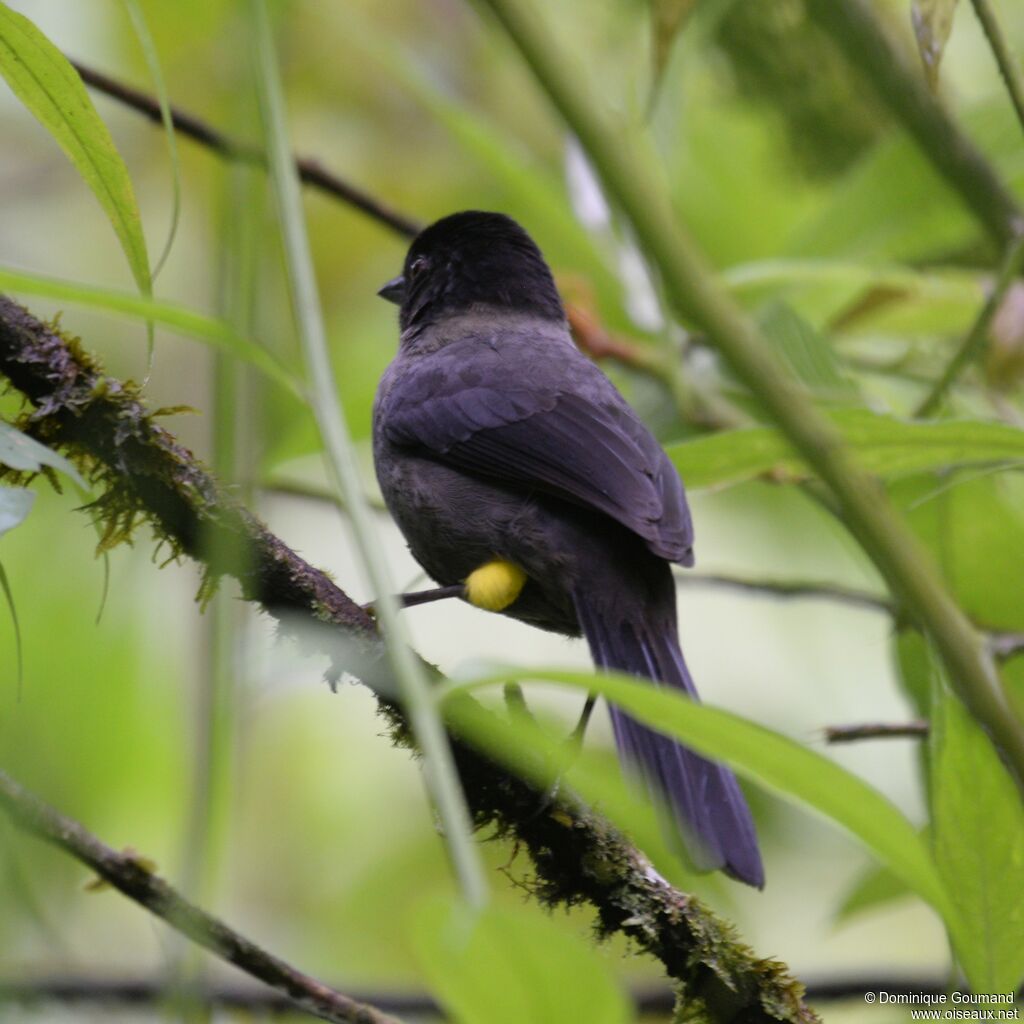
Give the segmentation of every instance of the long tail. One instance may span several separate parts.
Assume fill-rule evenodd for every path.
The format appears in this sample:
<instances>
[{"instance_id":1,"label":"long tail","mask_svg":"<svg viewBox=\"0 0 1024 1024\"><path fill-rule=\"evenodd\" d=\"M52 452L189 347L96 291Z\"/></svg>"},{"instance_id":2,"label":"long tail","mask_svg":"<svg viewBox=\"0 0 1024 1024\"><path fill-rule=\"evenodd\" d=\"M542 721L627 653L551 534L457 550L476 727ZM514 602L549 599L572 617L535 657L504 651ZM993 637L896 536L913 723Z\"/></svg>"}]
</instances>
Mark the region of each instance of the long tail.
<instances>
[{"instance_id":1,"label":"long tail","mask_svg":"<svg viewBox=\"0 0 1024 1024\"><path fill-rule=\"evenodd\" d=\"M613 706L610 710L619 757L637 770L647 785L671 810L673 822L696 868L703 870L721 869L734 878L758 888L764 887L764 872L751 814L733 773L721 765L711 762L664 735L652 730ZM604 613L598 603L577 592L574 596L577 614L597 666L640 676L684 690L694 699L698 697L680 648L673 615L670 622L659 614L656 621L621 621L621 616Z\"/></svg>"}]
</instances>

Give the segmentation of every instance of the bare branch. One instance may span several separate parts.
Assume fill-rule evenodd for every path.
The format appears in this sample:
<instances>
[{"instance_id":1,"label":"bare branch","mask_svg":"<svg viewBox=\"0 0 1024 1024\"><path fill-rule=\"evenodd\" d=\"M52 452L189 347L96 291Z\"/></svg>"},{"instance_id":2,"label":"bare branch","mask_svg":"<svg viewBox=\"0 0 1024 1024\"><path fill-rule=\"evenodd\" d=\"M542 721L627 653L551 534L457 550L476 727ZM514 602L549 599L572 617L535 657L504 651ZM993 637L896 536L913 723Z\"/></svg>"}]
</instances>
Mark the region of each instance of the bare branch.
<instances>
[{"instance_id":1,"label":"bare branch","mask_svg":"<svg viewBox=\"0 0 1024 1024\"><path fill-rule=\"evenodd\" d=\"M30 1006L46 1003L58 1003L153 1008L166 998L166 985L160 978L113 978L56 975L31 979L0 979L0 1005L5 1002ZM870 977L851 976L816 980L808 985L808 998L818 1003L855 998L863 1000L865 993L896 995L939 995L948 992L948 982L941 977L882 976ZM277 994L251 986L210 983L189 991L188 998L200 1006L258 1014L285 1014L295 1011L294 1002ZM359 999L392 1013L431 1018L438 1016L443 1011L429 994L420 992L371 992L359 994ZM651 987L634 990L632 998L637 1015L666 1017L673 1011L674 993L667 987Z\"/></svg>"},{"instance_id":2,"label":"bare branch","mask_svg":"<svg viewBox=\"0 0 1024 1024\"><path fill-rule=\"evenodd\" d=\"M326 169L316 159L296 157L295 162L301 180L313 187L362 211L378 222L406 238L413 238L423 227L417 221L392 208L368 193ZM228 159L259 164L265 163L261 148L230 137L193 114L171 105L171 120L176 131ZM144 115L157 124L161 124L161 110L156 98L77 61L68 58L86 84Z\"/></svg>"},{"instance_id":3,"label":"bare branch","mask_svg":"<svg viewBox=\"0 0 1024 1024\"><path fill-rule=\"evenodd\" d=\"M829 726L824 730L826 742L830 744L848 743L868 739L913 738L922 738L928 736L929 724L923 720L916 720L905 723L865 723L850 725Z\"/></svg>"},{"instance_id":4,"label":"bare branch","mask_svg":"<svg viewBox=\"0 0 1024 1024\"><path fill-rule=\"evenodd\" d=\"M57 813L0 770L0 806L18 826L68 853L97 873L101 878L196 943L287 996L299 1007L322 1019L343 1024L398 1024L396 1019L370 1006L356 1001L304 974L262 948L185 899L166 882L148 869L137 856L118 852L105 845L76 821Z\"/></svg>"},{"instance_id":5,"label":"bare branch","mask_svg":"<svg viewBox=\"0 0 1024 1024\"><path fill-rule=\"evenodd\" d=\"M708 586L726 589L732 589L784 599L821 599L892 615L896 614L896 606L893 601L883 596L865 590L834 584L795 580L755 579L728 574L693 573L681 571L674 574L677 582L689 586Z\"/></svg>"}]
</instances>

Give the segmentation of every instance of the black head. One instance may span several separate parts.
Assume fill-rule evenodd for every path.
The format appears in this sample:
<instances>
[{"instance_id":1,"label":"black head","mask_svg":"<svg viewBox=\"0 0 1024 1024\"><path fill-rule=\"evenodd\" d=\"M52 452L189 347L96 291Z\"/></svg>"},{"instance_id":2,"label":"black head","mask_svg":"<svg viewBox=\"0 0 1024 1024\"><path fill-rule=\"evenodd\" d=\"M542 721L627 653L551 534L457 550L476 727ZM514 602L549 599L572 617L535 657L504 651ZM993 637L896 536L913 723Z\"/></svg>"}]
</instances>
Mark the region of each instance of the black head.
<instances>
[{"instance_id":1,"label":"black head","mask_svg":"<svg viewBox=\"0 0 1024 1024\"><path fill-rule=\"evenodd\" d=\"M423 230L411 244L401 275L383 286L377 294L399 305L401 329L423 326L478 304L560 320L564 319L564 311L550 271L538 247L519 224L501 213L467 211L447 216Z\"/></svg>"}]
</instances>

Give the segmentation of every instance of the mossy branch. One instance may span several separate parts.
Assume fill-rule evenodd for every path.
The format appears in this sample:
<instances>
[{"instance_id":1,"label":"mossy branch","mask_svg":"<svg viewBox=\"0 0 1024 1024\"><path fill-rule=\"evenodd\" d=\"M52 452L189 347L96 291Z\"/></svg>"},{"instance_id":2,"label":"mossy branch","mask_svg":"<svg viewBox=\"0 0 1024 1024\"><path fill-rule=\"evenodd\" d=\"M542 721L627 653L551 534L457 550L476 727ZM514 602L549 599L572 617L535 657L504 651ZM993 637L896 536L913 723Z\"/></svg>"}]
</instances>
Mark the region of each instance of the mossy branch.
<instances>
[{"instance_id":1,"label":"mossy branch","mask_svg":"<svg viewBox=\"0 0 1024 1024\"><path fill-rule=\"evenodd\" d=\"M334 660L333 672L349 671L374 689L397 743L408 745L408 735L373 620L326 575L308 564L220 488L203 466L151 417L134 388L105 375L76 342L0 295L0 371L34 406L22 425L75 460L101 496L87 510L103 522L108 545L129 538L132 526L145 520L172 551L197 559L210 581L224 574L238 579L243 596L263 606L303 647L327 651ZM687 1011L712 1022L813 1022L817 1017L803 1001L803 988L781 963L760 959L737 939L732 929L691 896L678 892L654 874L645 858L608 822L567 798L558 815L537 813L543 795L455 736L452 747L475 825L514 839L531 855L536 877L532 890L547 906L592 904L602 936L620 932L661 962L686 1002Z\"/></svg>"}]
</instances>

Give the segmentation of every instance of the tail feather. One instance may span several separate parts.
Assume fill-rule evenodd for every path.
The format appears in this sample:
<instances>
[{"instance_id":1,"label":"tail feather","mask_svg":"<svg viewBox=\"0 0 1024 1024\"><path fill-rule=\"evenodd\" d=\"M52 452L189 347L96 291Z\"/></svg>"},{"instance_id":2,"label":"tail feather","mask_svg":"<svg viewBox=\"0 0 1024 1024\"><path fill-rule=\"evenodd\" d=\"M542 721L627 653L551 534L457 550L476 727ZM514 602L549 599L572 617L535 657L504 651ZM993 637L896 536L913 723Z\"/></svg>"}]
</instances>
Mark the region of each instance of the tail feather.
<instances>
[{"instance_id":1,"label":"tail feather","mask_svg":"<svg viewBox=\"0 0 1024 1024\"><path fill-rule=\"evenodd\" d=\"M723 869L730 876L759 888L764 885L764 873L751 814L733 773L726 768L706 759L612 706L611 717L617 747L624 762L638 772L648 787L669 806L674 825L696 867L703 870ZM575 600L578 617L596 663L601 667L631 673L680 689L696 700L697 694L678 643L674 624L616 621L578 593Z\"/></svg>"}]
</instances>

